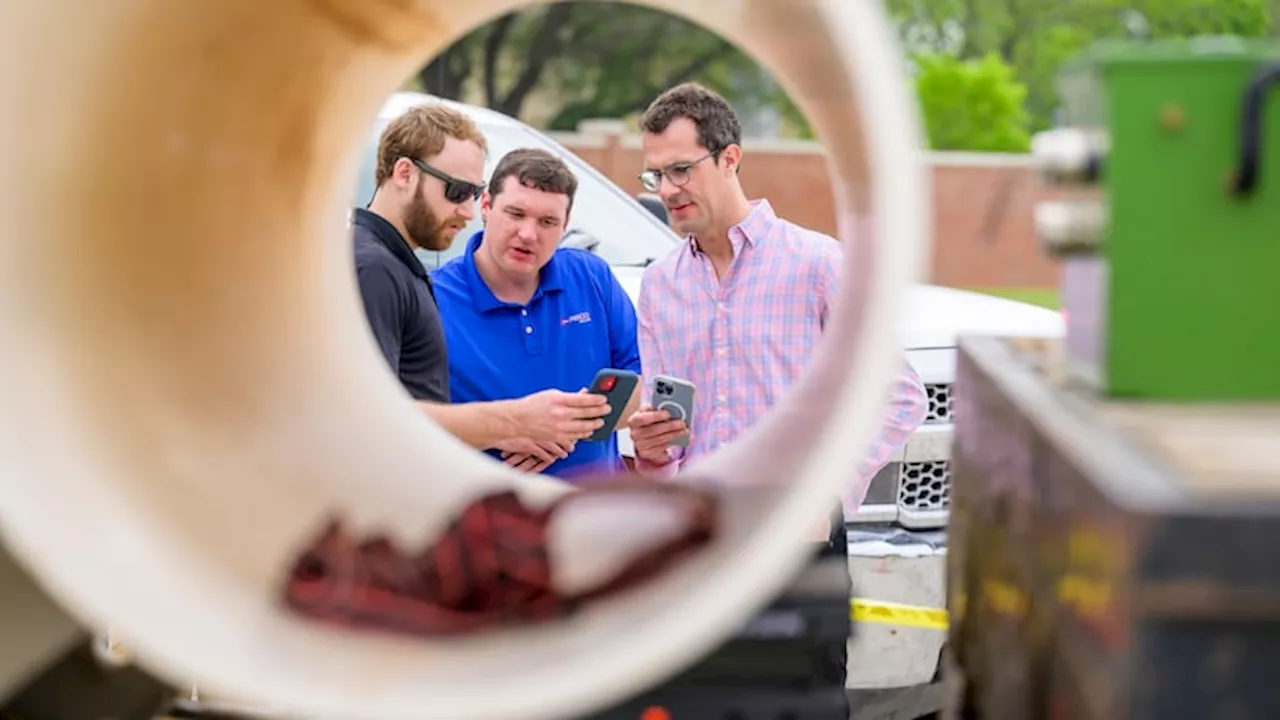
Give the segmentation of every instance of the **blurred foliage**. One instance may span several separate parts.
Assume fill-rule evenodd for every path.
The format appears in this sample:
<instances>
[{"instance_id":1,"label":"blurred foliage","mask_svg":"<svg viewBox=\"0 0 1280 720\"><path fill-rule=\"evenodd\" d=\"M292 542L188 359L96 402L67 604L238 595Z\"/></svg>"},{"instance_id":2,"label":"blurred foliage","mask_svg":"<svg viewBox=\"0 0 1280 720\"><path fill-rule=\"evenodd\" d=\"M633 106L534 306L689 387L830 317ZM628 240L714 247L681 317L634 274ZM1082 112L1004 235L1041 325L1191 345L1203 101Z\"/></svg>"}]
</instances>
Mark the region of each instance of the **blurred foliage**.
<instances>
[{"instance_id":1,"label":"blurred foliage","mask_svg":"<svg viewBox=\"0 0 1280 720\"><path fill-rule=\"evenodd\" d=\"M916 73L915 81L929 146L936 150L961 150L995 152L1028 152L1030 144L1030 116L1025 107L1026 87L1015 79L1013 69L996 54L992 53L980 60L961 60L949 54L922 54L915 58Z\"/></svg>"},{"instance_id":2,"label":"blurred foliage","mask_svg":"<svg viewBox=\"0 0 1280 720\"><path fill-rule=\"evenodd\" d=\"M1032 121L1026 107L1027 87L1015 77L1014 69L997 54L991 53L980 59L963 60L953 53L939 52L917 52L910 60L924 130L930 149L941 150L1020 153L1029 151ZM777 99L785 104L787 121L801 138L814 138L800 111L784 96Z\"/></svg>"},{"instance_id":3,"label":"blurred foliage","mask_svg":"<svg viewBox=\"0 0 1280 720\"><path fill-rule=\"evenodd\" d=\"M965 61L983 58L994 52L1013 68L1015 77L1028 88L1027 105L1033 132L1051 126L1057 101L1055 74L1060 64L1095 40L1107 38L1166 38L1210 34L1232 34L1244 37L1265 37L1271 30L1271 8L1275 0L1056 0L885 0L909 52L947 53Z\"/></svg>"},{"instance_id":4,"label":"blurred foliage","mask_svg":"<svg viewBox=\"0 0 1280 720\"><path fill-rule=\"evenodd\" d=\"M739 49L691 21L638 6L589 0L536 6L504 16L457 41L418 73L416 86L434 94L481 104L551 129L572 131L582 119L634 117L664 88L688 80L700 81L723 93L741 109L774 108L794 135L812 137L806 121L783 91ZM1280 0L897 0L885 0L910 61L931 146L941 150L1025 150L1028 135L1052 125L1057 99L1055 75L1060 63L1098 38L1161 38L1208 34L1232 34L1247 37L1280 36L1273 17L1280 17Z\"/></svg>"},{"instance_id":5,"label":"blurred foliage","mask_svg":"<svg viewBox=\"0 0 1280 720\"><path fill-rule=\"evenodd\" d=\"M444 97L469 100L527 120L530 114L546 116L540 123L552 129L573 130L582 119L624 117L642 111L662 89L694 78L727 93L737 72L754 69L756 64L727 41L685 19L631 4L589 2L561 2L508 14L458 40L417 75L421 88ZM533 90L540 90L538 99L555 107L534 108Z\"/></svg>"}]
</instances>

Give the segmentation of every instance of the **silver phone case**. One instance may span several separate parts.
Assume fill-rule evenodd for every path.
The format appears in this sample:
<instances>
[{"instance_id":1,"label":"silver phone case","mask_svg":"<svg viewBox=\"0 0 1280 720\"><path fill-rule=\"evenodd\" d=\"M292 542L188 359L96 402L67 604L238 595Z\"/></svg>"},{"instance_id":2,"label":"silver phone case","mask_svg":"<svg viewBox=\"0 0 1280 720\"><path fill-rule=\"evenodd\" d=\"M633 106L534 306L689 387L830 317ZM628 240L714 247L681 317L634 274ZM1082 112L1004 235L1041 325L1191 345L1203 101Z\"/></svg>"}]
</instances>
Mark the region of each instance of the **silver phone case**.
<instances>
[{"instance_id":1,"label":"silver phone case","mask_svg":"<svg viewBox=\"0 0 1280 720\"><path fill-rule=\"evenodd\" d=\"M675 419L683 419L691 430L693 423L695 385L689 381L665 375L656 375L653 380L651 406L657 410L666 410ZM672 444L682 447L688 447L690 440L690 432L674 440Z\"/></svg>"}]
</instances>

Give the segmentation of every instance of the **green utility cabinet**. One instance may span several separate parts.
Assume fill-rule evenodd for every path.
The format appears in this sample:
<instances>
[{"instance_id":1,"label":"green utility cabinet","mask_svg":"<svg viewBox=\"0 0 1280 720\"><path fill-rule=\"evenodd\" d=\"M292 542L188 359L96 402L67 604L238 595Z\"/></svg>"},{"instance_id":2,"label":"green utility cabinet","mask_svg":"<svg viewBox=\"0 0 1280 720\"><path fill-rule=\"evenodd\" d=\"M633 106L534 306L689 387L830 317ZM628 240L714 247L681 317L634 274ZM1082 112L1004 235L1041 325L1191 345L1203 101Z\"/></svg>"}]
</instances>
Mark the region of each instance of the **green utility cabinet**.
<instances>
[{"instance_id":1,"label":"green utility cabinet","mask_svg":"<svg viewBox=\"0 0 1280 720\"><path fill-rule=\"evenodd\" d=\"M1190 40L1104 43L1093 47L1059 74L1064 127L1036 136L1033 147L1043 178L1057 188L1057 199L1038 206L1036 224L1041 243L1063 263L1062 293L1068 328L1067 363L1108 397L1176 401L1280 400L1280 137L1280 44L1208 36Z\"/></svg>"}]
</instances>

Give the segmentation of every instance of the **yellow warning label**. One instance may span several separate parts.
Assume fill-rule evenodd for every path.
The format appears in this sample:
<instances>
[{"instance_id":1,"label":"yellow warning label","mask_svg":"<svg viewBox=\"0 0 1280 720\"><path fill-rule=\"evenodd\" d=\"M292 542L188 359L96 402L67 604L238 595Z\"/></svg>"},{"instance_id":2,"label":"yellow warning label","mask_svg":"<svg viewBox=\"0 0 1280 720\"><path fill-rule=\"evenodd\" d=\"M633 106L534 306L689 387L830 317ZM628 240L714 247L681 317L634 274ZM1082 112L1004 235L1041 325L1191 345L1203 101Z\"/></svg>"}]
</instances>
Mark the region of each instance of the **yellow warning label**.
<instances>
[{"instance_id":1,"label":"yellow warning label","mask_svg":"<svg viewBox=\"0 0 1280 720\"><path fill-rule=\"evenodd\" d=\"M852 620L856 622L884 624L934 630L946 630L948 626L948 614L945 609L924 607L854 598L850 603Z\"/></svg>"},{"instance_id":2,"label":"yellow warning label","mask_svg":"<svg viewBox=\"0 0 1280 720\"><path fill-rule=\"evenodd\" d=\"M855 598L850 601L852 619L856 622L884 624L925 629L947 630L949 622L949 613L944 609L910 605ZM1108 583L1073 574L1064 574L1056 583L1056 596L1059 603L1075 612L1078 616L1097 619L1112 610L1112 588ZM1027 615L1029 603L1025 594L1013 585L995 580L982 582L983 607L991 612L1021 618ZM963 593L956 597L957 616L962 616L965 610L966 598Z\"/></svg>"}]
</instances>

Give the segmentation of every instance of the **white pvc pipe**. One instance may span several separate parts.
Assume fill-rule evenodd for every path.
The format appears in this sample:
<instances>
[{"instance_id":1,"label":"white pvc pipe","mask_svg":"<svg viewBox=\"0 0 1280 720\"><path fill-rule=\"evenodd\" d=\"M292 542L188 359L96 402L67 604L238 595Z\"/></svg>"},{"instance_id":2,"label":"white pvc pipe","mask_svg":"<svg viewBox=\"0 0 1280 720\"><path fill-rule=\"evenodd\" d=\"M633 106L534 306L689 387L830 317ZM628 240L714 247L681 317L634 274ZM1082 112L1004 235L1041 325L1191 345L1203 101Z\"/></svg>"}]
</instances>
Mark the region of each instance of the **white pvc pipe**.
<instances>
[{"instance_id":1,"label":"white pvc pipe","mask_svg":"<svg viewBox=\"0 0 1280 720\"><path fill-rule=\"evenodd\" d=\"M0 525L6 545L53 597L90 628L112 628L142 663L167 678L286 715L314 718L513 720L577 715L655 685L723 640L785 585L808 551L805 540L871 439L898 359L899 298L924 265L928 213L915 110L898 48L879 3L868 0L649 0L651 5L688 15L738 42L763 61L808 112L833 155L843 229L874 217L878 243L849 240L846 297L808 378L764 423L692 473L743 491L727 492L724 535L708 553L642 589L559 624L445 642L343 633L290 617L276 602L281 574L299 544L334 506L420 542L436 532L452 511L483 488L514 484L534 495L564 491L556 483L530 481L463 447L416 412L380 359L364 326L352 275L343 206L367 128L381 102L414 67L468 29L527 1L306 0L182 2L172 0L44 1L4 4L0 18L0 370Z\"/></svg>"}]
</instances>

